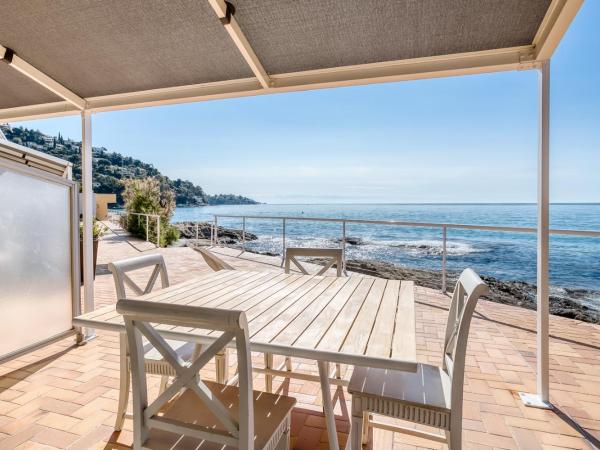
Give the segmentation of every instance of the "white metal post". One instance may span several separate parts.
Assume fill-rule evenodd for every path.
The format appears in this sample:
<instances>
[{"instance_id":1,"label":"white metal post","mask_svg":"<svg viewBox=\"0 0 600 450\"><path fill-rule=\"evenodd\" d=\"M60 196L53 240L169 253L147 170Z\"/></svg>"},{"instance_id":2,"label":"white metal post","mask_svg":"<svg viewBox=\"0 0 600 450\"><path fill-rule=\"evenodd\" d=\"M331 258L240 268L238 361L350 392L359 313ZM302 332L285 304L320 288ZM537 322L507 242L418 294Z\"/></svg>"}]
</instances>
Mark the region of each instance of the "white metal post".
<instances>
[{"instance_id":1,"label":"white metal post","mask_svg":"<svg viewBox=\"0 0 600 450\"><path fill-rule=\"evenodd\" d=\"M216 215L214 217L214 246L218 246L219 245L218 234L218 219Z\"/></svg>"},{"instance_id":2,"label":"white metal post","mask_svg":"<svg viewBox=\"0 0 600 450\"><path fill-rule=\"evenodd\" d=\"M246 217L243 217L242 222L242 252L245 252L246 250Z\"/></svg>"},{"instance_id":3,"label":"white metal post","mask_svg":"<svg viewBox=\"0 0 600 450\"><path fill-rule=\"evenodd\" d=\"M447 267L447 227L444 225L442 228L442 289L441 287L442 293L447 293L447 273L446 275Z\"/></svg>"},{"instance_id":4,"label":"white metal post","mask_svg":"<svg viewBox=\"0 0 600 450\"><path fill-rule=\"evenodd\" d=\"M87 313L94 310L94 283L93 260L93 228L94 212L93 191L92 152L92 135L91 114L88 110L81 113L82 127L81 168L82 172L83 224L83 262L84 304L84 312ZM86 329L83 338L87 340L95 336L95 330L91 329Z\"/></svg>"},{"instance_id":5,"label":"white metal post","mask_svg":"<svg viewBox=\"0 0 600 450\"><path fill-rule=\"evenodd\" d=\"M521 397L526 405L541 408L551 408L549 401L549 233L549 166L550 150L549 142L550 134L549 130L550 106L550 61L543 61L539 68L539 93L540 109L537 186L538 205L537 222L537 395L526 394L520 393Z\"/></svg>"},{"instance_id":6,"label":"white metal post","mask_svg":"<svg viewBox=\"0 0 600 450\"><path fill-rule=\"evenodd\" d=\"M342 265L343 263L342 271L346 274L346 220L342 221Z\"/></svg>"},{"instance_id":7,"label":"white metal post","mask_svg":"<svg viewBox=\"0 0 600 450\"><path fill-rule=\"evenodd\" d=\"M283 267L283 265L285 260L286 248L286 220L284 217L282 220L282 261L281 263Z\"/></svg>"},{"instance_id":8,"label":"white metal post","mask_svg":"<svg viewBox=\"0 0 600 450\"><path fill-rule=\"evenodd\" d=\"M161 235L160 222L160 217L158 214L156 217L157 228L156 233L157 237L156 246L158 248L160 248L161 245L160 240Z\"/></svg>"}]
</instances>

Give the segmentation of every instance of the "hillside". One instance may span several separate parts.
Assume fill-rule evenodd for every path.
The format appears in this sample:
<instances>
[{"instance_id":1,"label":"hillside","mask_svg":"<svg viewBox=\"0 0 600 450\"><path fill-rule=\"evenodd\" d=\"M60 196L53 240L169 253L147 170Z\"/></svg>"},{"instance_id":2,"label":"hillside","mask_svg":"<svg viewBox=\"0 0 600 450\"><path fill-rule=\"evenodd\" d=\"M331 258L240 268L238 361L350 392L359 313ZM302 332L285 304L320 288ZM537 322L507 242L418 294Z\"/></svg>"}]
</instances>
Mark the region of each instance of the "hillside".
<instances>
[{"instance_id":1,"label":"hillside","mask_svg":"<svg viewBox=\"0 0 600 450\"><path fill-rule=\"evenodd\" d=\"M121 180L132 178L143 178L149 176L159 177L171 186L176 194L176 202L178 206L190 206L232 204L256 204L257 202L246 197L232 194L220 194L212 195L206 194L202 188L186 180L177 179L173 180L163 175L152 165L116 152L111 152L103 147L93 147L93 191L99 193L117 193L118 204L122 204L122 196L123 188ZM38 131L20 127L13 128L7 125L0 126L7 139L15 143L70 161L73 165L73 176L76 181L81 181L81 165L80 154L81 142L65 139L60 134L56 137L45 135Z\"/></svg>"}]
</instances>

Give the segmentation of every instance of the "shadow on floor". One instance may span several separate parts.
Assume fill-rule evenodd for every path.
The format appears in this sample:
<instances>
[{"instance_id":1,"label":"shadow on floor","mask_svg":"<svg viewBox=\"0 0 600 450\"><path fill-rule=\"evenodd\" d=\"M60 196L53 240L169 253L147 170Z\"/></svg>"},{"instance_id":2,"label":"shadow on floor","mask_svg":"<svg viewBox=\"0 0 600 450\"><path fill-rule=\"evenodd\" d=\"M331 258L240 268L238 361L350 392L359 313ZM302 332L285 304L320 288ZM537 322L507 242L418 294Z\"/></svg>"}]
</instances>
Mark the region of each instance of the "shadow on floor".
<instances>
[{"instance_id":1,"label":"shadow on floor","mask_svg":"<svg viewBox=\"0 0 600 450\"><path fill-rule=\"evenodd\" d=\"M37 372L41 370L53 362L74 349L78 345L74 344L73 345L52 355L19 368L7 373L1 375L0 379L2 382L2 390L11 388L11 387ZM27 376L22 376L22 372L26 372Z\"/></svg>"}]
</instances>

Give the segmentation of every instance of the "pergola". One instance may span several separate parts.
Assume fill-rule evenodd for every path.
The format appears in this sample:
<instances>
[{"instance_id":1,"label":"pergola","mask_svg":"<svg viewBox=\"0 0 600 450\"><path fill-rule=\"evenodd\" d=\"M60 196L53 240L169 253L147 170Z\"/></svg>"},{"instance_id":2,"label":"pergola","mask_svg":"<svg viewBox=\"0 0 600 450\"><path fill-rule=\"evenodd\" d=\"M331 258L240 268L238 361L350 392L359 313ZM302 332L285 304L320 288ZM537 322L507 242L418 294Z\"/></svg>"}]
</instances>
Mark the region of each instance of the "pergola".
<instances>
[{"instance_id":1,"label":"pergola","mask_svg":"<svg viewBox=\"0 0 600 450\"><path fill-rule=\"evenodd\" d=\"M68 1L29 2L6 0L0 15L0 58L5 64L0 64L0 123L79 114L82 121L82 166L84 237L84 306L86 313L94 308L92 252L93 197L92 186L92 114L96 112L286 92L515 70L538 70L540 75L539 91L538 208L537 239L537 359L538 395L521 395L527 405L549 407L549 144L550 58L584 0L260 0L196 0Z\"/></svg>"}]
</instances>

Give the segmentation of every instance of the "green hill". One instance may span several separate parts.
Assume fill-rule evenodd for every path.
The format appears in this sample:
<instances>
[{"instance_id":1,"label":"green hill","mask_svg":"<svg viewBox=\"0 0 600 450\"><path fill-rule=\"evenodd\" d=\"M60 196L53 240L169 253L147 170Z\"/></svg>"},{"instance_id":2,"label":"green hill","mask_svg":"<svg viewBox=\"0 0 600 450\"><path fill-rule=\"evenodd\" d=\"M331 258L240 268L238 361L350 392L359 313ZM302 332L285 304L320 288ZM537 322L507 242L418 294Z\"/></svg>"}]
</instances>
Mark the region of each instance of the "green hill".
<instances>
[{"instance_id":1,"label":"green hill","mask_svg":"<svg viewBox=\"0 0 600 450\"><path fill-rule=\"evenodd\" d=\"M116 152L111 152L103 147L93 147L93 190L97 193L117 193L118 204L122 204L122 196L123 188L121 180L132 178L143 178L149 176L159 177L169 184L175 192L177 206L219 205L224 204L254 204L259 203L249 198L232 194L207 195L201 187L186 180L177 179L173 180L163 175L152 165ZM13 128L7 125L0 125L7 139L15 143L70 161L73 165L73 176L76 181L81 181L81 163L80 156L81 142L63 138L60 134L56 137L46 135L38 131L20 127Z\"/></svg>"}]
</instances>

